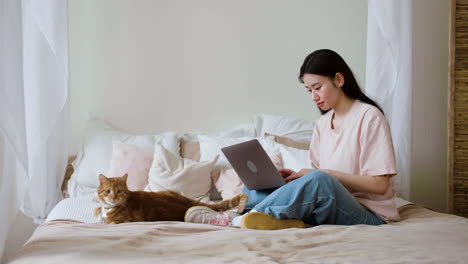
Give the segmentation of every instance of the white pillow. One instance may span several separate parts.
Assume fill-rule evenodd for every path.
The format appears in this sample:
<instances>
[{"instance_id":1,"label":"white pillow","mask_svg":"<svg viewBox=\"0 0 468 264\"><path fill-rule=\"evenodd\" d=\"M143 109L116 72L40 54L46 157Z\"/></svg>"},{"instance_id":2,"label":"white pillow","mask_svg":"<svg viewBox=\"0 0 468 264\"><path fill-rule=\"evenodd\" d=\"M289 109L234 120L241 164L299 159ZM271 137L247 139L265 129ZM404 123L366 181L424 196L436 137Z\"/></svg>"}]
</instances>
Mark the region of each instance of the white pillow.
<instances>
[{"instance_id":1,"label":"white pillow","mask_svg":"<svg viewBox=\"0 0 468 264\"><path fill-rule=\"evenodd\" d=\"M213 160L213 158L219 155L219 158L215 165L215 170L223 170L232 168L232 167L222 152L221 148L254 139L257 139L266 151L268 155L272 155L280 150L278 148L279 144L274 141L274 137L266 137L262 138L248 137L235 138L223 137L214 137L201 135L198 137L200 144L200 160L202 161Z\"/></svg>"},{"instance_id":2,"label":"white pillow","mask_svg":"<svg viewBox=\"0 0 468 264\"><path fill-rule=\"evenodd\" d=\"M158 191L171 190L175 191L187 197L200 200L209 196L209 192L211 188L211 177L210 173L218 158L217 156L213 159L209 161L196 162L190 159L185 159L170 152L161 145L156 142L155 147L153 161L149 175L149 182L144 191L149 191L154 192Z\"/></svg>"},{"instance_id":3,"label":"white pillow","mask_svg":"<svg viewBox=\"0 0 468 264\"><path fill-rule=\"evenodd\" d=\"M266 132L272 134L279 136L285 136L299 142L310 142L315 124L316 120L310 119L301 119L292 117L284 116L278 116L265 114L261 114L254 117L257 136L260 137L264 136Z\"/></svg>"},{"instance_id":4,"label":"white pillow","mask_svg":"<svg viewBox=\"0 0 468 264\"><path fill-rule=\"evenodd\" d=\"M114 140L134 145L141 148L153 152L155 142L159 143L173 153L179 153L179 144L177 132L168 132L157 135L134 135L121 132L116 130L102 121L95 119L91 119L86 124L84 145L81 152L77 155L77 159L73 162L74 172L69 182L68 188L70 197L79 197L96 189L99 185L98 174L105 174L109 171L110 163L112 156L112 141Z\"/></svg>"},{"instance_id":5,"label":"white pillow","mask_svg":"<svg viewBox=\"0 0 468 264\"><path fill-rule=\"evenodd\" d=\"M193 141L191 142L199 141L199 137L227 137L231 138L250 137L256 137L256 129L254 123L246 123L234 127L229 129L224 130L214 133L207 134L207 133L199 131L192 131L186 132L180 135L180 138L186 141Z\"/></svg>"},{"instance_id":6,"label":"white pillow","mask_svg":"<svg viewBox=\"0 0 468 264\"><path fill-rule=\"evenodd\" d=\"M252 123L245 123L247 124L242 124L230 129L219 132L216 136L221 137L237 138L242 137L255 137L256 135L256 129L254 124Z\"/></svg>"},{"instance_id":7,"label":"white pillow","mask_svg":"<svg viewBox=\"0 0 468 264\"><path fill-rule=\"evenodd\" d=\"M285 169L289 169L293 170L297 172L301 169L306 168L310 169L312 168L310 160L309 150L298 149L296 148L286 146L281 144L280 146L279 144L279 149L281 153L283 162L283 166Z\"/></svg>"}]
</instances>

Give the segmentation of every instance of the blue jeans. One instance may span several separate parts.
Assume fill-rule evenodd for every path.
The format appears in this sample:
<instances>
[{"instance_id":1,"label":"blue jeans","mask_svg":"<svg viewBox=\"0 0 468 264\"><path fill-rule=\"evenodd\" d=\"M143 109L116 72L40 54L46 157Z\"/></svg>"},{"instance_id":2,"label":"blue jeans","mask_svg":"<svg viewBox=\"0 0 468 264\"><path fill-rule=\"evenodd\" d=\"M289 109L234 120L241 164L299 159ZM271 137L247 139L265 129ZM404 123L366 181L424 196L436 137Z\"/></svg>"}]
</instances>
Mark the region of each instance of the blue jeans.
<instances>
[{"instance_id":1,"label":"blue jeans","mask_svg":"<svg viewBox=\"0 0 468 264\"><path fill-rule=\"evenodd\" d=\"M378 225L386 223L382 219L367 209L358 202L338 180L326 173L321 171L313 171L278 188L258 191L249 190L244 186L244 193L248 194L249 198L246 208L269 214L279 219L299 219L308 225L315 226L324 224L347 225L365 224L370 225Z\"/></svg>"}]
</instances>

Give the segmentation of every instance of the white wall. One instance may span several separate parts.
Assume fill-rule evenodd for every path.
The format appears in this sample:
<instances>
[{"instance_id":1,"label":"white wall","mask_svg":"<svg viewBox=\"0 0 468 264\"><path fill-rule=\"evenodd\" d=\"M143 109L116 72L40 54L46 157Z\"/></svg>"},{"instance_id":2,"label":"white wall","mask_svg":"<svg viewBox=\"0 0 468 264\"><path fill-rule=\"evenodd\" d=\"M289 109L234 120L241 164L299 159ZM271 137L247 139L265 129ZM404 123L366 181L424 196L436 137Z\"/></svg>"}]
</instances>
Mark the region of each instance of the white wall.
<instances>
[{"instance_id":1,"label":"white wall","mask_svg":"<svg viewBox=\"0 0 468 264\"><path fill-rule=\"evenodd\" d=\"M344 1L316 0L275 1L267 0L252 1L248 0L232 1L206 0L195 1L183 0L140 0L136 1L124 0L71 0L69 5L70 29L70 72L73 152L77 152L78 142L87 112L91 112L120 129L135 133L160 132L170 130L200 130L209 132L249 121L255 113L267 113L307 117L320 117L318 111L297 79L299 69L305 57L315 49L328 48L336 50L349 62L359 81L364 82L366 42L367 0Z\"/></svg>"},{"instance_id":2,"label":"white wall","mask_svg":"<svg viewBox=\"0 0 468 264\"><path fill-rule=\"evenodd\" d=\"M431 0L413 0L413 107L412 112L413 128L412 135L413 139L412 152L412 175L411 201L418 203L442 212L447 212L447 107L448 85L448 41L449 19L449 1Z\"/></svg>"}]
</instances>

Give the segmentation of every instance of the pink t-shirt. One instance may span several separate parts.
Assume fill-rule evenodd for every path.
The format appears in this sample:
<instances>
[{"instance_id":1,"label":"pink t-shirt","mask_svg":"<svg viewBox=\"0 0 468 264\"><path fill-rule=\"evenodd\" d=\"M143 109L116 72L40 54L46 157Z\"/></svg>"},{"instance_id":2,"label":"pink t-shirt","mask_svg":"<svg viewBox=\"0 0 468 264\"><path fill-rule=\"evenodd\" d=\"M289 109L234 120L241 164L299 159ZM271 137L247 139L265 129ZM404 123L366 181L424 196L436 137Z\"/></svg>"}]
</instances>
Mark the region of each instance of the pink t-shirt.
<instances>
[{"instance_id":1,"label":"pink t-shirt","mask_svg":"<svg viewBox=\"0 0 468 264\"><path fill-rule=\"evenodd\" d=\"M345 173L366 176L374 176L387 174L392 176L397 174L394 150L389 126L386 119L379 109L371 105L356 100L346 115L339 127L332 129L332 123L333 109L328 112L319 119L314 128L310 149L310 155L312 168L317 169L327 169L340 171ZM399 214L394 201L395 193L393 185L393 180L391 178L389 187L384 195L362 192L358 192L348 189L353 196L364 206L382 218L386 222L399 221Z\"/></svg>"}]
</instances>

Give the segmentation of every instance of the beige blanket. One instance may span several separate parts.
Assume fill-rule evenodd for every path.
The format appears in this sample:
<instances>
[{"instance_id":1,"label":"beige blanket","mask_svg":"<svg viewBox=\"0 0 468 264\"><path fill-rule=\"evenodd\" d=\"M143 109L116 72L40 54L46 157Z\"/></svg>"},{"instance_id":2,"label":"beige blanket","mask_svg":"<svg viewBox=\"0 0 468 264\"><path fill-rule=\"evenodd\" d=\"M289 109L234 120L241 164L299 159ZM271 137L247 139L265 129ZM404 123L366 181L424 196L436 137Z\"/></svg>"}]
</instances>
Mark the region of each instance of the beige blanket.
<instances>
[{"instance_id":1,"label":"beige blanket","mask_svg":"<svg viewBox=\"0 0 468 264\"><path fill-rule=\"evenodd\" d=\"M53 221L39 226L29 240L10 263L147 263L160 263L468 263L468 219L451 215L438 213L415 205L408 205L400 208L401 222L379 226L338 226L326 225L305 229L293 229L270 231L247 230L236 228L178 222L130 223L115 225L86 224L72 221Z\"/></svg>"}]
</instances>

